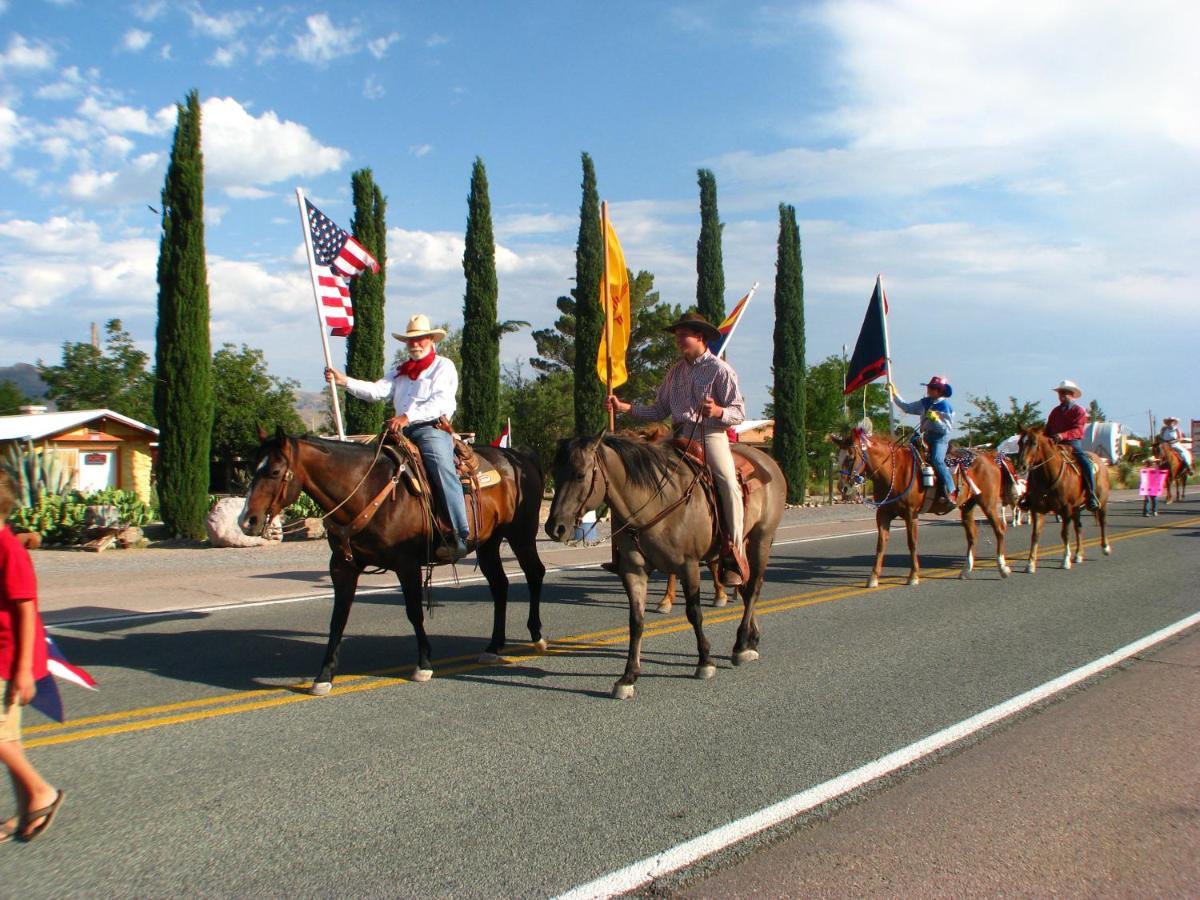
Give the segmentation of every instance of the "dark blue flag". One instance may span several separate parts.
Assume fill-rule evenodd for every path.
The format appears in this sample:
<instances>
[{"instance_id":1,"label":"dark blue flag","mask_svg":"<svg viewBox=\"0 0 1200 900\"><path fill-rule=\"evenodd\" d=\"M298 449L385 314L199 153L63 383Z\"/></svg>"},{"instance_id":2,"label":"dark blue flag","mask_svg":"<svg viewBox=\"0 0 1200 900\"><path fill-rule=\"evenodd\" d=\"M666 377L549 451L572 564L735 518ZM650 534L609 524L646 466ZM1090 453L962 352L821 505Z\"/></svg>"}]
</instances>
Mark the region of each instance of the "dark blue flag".
<instances>
[{"instance_id":1,"label":"dark blue flag","mask_svg":"<svg viewBox=\"0 0 1200 900\"><path fill-rule=\"evenodd\" d=\"M887 312L887 300L878 277L871 297L855 347L847 368L845 395L884 375L887 369L887 358L885 330L885 319Z\"/></svg>"}]
</instances>

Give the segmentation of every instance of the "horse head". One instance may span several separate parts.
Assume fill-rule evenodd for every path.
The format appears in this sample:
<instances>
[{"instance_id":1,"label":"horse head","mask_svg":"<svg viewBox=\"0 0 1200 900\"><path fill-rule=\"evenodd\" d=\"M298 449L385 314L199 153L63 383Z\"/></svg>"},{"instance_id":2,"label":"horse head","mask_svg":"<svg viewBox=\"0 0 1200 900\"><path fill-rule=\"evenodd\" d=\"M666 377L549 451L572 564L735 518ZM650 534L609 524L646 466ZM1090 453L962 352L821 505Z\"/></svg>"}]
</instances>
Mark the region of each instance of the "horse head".
<instances>
[{"instance_id":1,"label":"horse head","mask_svg":"<svg viewBox=\"0 0 1200 900\"><path fill-rule=\"evenodd\" d=\"M1018 427L1019 439L1017 457L1017 465L1020 470L1026 472L1034 465L1045 457L1040 453L1041 443L1046 440L1044 433L1044 428L1040 423L1024 427Z\"/></svg>"},{"instance_id":2,"label":"horse head","mask_svg":"<svg viewBox=\"0 0 1200 900\"><path fill-rule=\"evenodd\" d=\"M838 490L845 502L852 499L856 487L862 484L865 479L863 472L865 465L865 453L859 448L862 438L857 429L849 437L836 434L828 434L825 439L837 447L836 466Z\"/></svg>"},{"instance_id":3,"label":"horse head","mask_svg":"<svg viewBox=\"0 0 1200 900\"><path fill-rule=\"evenodd\" d=\"M552 540L563 542L568 540L586 512L596 508L603 501L606 485L597 452L603 435L591 437L574 437L560 440L552 468L555 489L545 528L546 533Z\"/></svg>"},{"instance_id":4,"label":"horse head","mask_svg":"<svg viewBox=\"0 0 1200 900\"><path fill-rule=\"evenodd\" d=\"M295 463L297 452L295 439L289 437L280 426L272 437L260 425L259 436L262 443L259 452L259 459L249 489L245 506L237 522L245 534L263 534L274 517L297 500L302 488L301 481L295 474Z\"/></svg>"}]
</instances>

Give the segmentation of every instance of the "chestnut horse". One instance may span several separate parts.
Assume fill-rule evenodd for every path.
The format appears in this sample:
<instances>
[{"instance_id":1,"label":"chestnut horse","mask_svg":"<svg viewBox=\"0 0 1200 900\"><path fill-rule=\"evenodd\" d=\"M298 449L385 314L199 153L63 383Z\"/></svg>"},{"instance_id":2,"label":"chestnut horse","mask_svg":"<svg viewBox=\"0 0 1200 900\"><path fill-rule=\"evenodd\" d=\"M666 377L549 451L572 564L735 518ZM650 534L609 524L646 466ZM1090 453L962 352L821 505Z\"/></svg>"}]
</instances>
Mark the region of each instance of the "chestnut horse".
<instances>
[{"instance_id":1,"label":"chestnut horse","mask_svg":"<svg viewBox=\"0 0 1200 900\"><path fill-rule=\"evenodd\" d=\"M639 673L648 576L654 570L678 576L684 592L687 618L695 632L698 654L695 678L711 678L716 671L702 626L699 564L716 558L721 546L714 529L714 508L705 500L699 469L669 444L653 443L612 434L576 438L560 441L553 468L555 490L545 530L554 541L565 541L586 512L606 502L612 510L618 569L629 601L629 648L625 670L612 689L616 699L633 698ZM750 576L739 589L745 606L732 653L735 666L758 659L759 627L753 610L762 584L775 533L785 506L786 481L776 462L760 450L733 445L734 454L750 461L761 487L749 493L744 524L745 550Z\"/></svg>"},{"instance_id":2,"label":"chestnut horse","mask_svg":"<svg viewBox=\"0 0 1200 900\"><path fill-rule=\"evenodd\" d=\"M326 514L327 535L331 550L329 569L335 592L327 650L310 692L318 695L329 694L338 664L338 651L361 573L370 566L396 571L403 590L406 612L417 639L418 661L410 680L423 683L432 677L431 649L424 626L422 566L431 563L432 527L424 501L409 488L406 467L370 445L287 435L280 429L270 441L263 432L259 460L239 523L245 533L261 532L275 515L294 502L303 489ZM507 580L499 555L501 540L507 540L528 582L530 597L528 626L535 649L544 650L547 644L541 632L540 595L545 570L535 546L544 477L534 461L506 448L476 447L476 454L501 475L499 483L480 490L476 527L478 564L490 587L494 605L493 632L480 661L496 662L505 645ZM473 503L468 503L469 516L474 517ZM367 510L379 502L374 516Z\"/></svg>"},{"instance_id":3,"label":"chestnut horse","mask_svg":"<svg viewBox=\"0 0 1200 900\"><path fill-rule=\"evenodd\" d=\"M921 483L915 449L906 444L875 436L857 427L848 438L830 434L829 440L840 448L840 481L844 495L858 478L871 481L874 500L866 502L876 507L877 542L876 559L866 587L878 587L892 519L901 517L905 524L911 563L907 584L916 586L920 580L920 565L917 552L918 534L918 517L928 493L937 487L925 488ZM967 578L974 569L977 532L974 511L977 506L987 519L995 535L997 567L1002 578L1012 573L1005 559L1005 526L1000 515L1002 483L1001 470L990 453L978 452L974 457L959 488L960 494L969 498L959 506L967 543L967 552L960 578Z\"/></svg>"},{"instance_id":4,"label":"chestnut horse","mask_svg":"<svg viewBox=\"0 0 1200 900\"><path fill-rule=\"evenodd\" d=\"M1175 490L1175 501L1181 502L1186 498L1187 472L1188 467L1182 455L1175 448L1156 437L1152 445L1152 452L1163 461L1163 466L1168 472L1164 485L1164 490L1162 495L1164 504L1172 503L1172 484Z\"/></svg>"},{"instance_id":5,"label":"chestnut horse","mask_svg":"<svg viewBox=\"0 0 1200 900\"><path fill-rule=\"evenodd\" d=\"M1032 515L1031 546L1027 570L1031 574L1037 571L1039 541L1045 514L1052 512L1057 514L1061 522L1061 538L1063 545L1062 567L1066 569L1084 561L1081 518L1086 505L1086 492L1083 478L1071 448L1057 444L1046 435L1042 424L1019 429L1018 463L1027 474L1027 506ZM1110 555L1112 550L1107 537L1107 504L1109 492L1108 463L1094 454L1088 454L1093 462L1098 508L1093 512L1100 528L1103 554ZM1074 522L1075 552L1071 553L1069 535L1070 524Z\"/></svg>"}]
</instances>

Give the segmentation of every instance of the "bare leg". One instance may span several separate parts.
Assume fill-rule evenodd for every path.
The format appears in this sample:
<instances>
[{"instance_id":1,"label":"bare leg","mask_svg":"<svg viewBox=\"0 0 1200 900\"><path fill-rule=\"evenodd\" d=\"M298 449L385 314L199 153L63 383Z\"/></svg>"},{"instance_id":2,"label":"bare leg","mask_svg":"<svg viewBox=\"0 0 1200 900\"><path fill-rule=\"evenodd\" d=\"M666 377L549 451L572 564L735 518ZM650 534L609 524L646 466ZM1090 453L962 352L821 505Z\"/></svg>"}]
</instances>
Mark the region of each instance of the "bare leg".
<instances>
[{"instance_id":1,"label":"bare leg","mask_svg":"<svg viewBox=\"0 0 1200 900\"><path fill-rule=\"evenodd\" d=\"M310 694L321 696L329 694L332 688L332 683L338 667L338 656L345 628L355 597L358 579L361 571L355 563L346 560L342 554L336 551L331 554L330 571L335 593L327 646L319 673L310 688Z\"/></svg>"},{"instance_id":2,"label":"bare leg","mask_svg":"<svg viewBox=\"0 0 1200 900\"><path fill-rule=\"evenodd\" d=\"M888 542L890 525L892 514L885 511L885 507L880 507L876 512L877 537L876 560L866 586L871 589L878 586L882 568L884 556Z\"/></svg>"},{"instance_id":3,"label":"bare leg","mask_svg":"<svg viewBox=\"0 0 1200 900\"><path fill-rule=\"evenodd\" d=\"M9 823L21 828L21 834L29 835L43 820L25 821L29 811L41 809L53 803L57 796L57 790L40 775L25 755L20 741L0 741L0 763L8 769L18 800L18 821Z\"/></svg>"}]
</instances>

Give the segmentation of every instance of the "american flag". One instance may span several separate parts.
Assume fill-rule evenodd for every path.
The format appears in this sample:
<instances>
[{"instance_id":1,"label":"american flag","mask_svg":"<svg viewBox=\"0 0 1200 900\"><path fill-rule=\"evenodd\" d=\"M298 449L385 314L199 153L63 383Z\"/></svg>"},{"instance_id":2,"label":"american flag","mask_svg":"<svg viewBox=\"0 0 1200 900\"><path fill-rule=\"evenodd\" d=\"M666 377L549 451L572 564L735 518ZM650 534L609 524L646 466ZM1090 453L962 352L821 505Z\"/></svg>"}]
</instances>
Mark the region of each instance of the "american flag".
<instances>
[{"instance_id":1,"label":"american flag","mask_svg":"<svg viewBox=\"0 0 1200 900\"><path fill-rule=\"evenodd\" d=\"M305 199L307 218L313 252L318 295L325 321L334 336L348 336L353 329L354 318L347 279L358 275L368 268L375 272L379 271L379 264L357 240L339 227Z\"/></svg>"}]
</instances>

